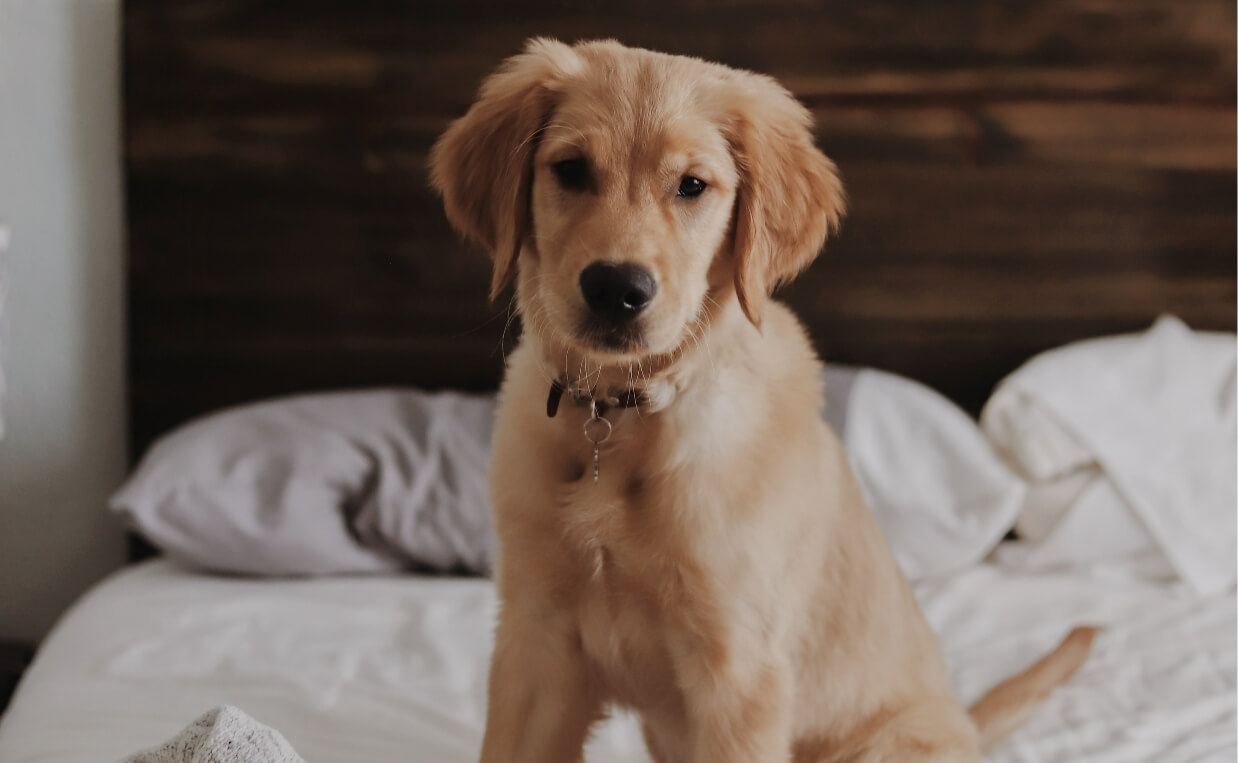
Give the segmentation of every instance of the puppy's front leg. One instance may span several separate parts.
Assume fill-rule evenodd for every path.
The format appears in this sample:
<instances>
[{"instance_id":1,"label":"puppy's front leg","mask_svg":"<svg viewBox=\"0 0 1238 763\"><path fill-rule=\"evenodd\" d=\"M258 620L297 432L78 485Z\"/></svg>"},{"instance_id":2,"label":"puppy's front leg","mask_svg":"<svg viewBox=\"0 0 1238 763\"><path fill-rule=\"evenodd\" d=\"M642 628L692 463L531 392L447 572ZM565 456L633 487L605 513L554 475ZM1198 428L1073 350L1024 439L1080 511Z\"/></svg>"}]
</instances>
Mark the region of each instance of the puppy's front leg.
<instances>
[{"instance_id":1,"label":"puppy's front leg","mask_svg":"<svg viewBox=\"0 0 1238 763\"><path fill-rule=\"evenodd\" d=\"M703 664L698 659L684 690L692 732L692 762L698 763L788 763L791 759L791 707L792 679L786 667L769 663L737 667L734 662L723 668Z\"/></svg>"},{"instance_id":2,"label":"puppy's front leg","mask_svg":"<svg viewBox=\"0 0 1238 763\"><path fill-rule=\"evenodd\" d=\"M480 763L575 763L581 759L582 749L590 727L601 716L601 702L588 677L578 639L567 618L533 618L528 610L505 604L496 633L496 645L491 664L486 728Z\"/></svg>"}]
</instances>

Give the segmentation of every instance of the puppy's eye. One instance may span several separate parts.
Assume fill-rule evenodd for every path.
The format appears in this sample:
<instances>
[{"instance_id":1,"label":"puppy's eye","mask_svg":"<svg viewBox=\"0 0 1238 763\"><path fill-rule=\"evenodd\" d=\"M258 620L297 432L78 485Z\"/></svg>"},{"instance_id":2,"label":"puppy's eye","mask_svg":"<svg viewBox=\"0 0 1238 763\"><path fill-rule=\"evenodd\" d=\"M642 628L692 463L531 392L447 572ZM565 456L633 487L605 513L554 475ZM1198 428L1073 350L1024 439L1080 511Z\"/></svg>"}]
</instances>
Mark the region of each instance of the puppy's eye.
<instances>
[{"instance_id":1,"label":"puppy's eye","mask_svg":"<svg viewBox=\"0 0 1238 763\"><path fill-rule=\"evenodd\" d=\"M574 158L556 162L551 165L551 169L563 189L576 192L587 190L590 180L587 162L582 158Z\"/></svg>"},{"instance_id":2,"label":"puppy's eye","mask_svg":"<svg viewBox=\"0 0 1238 763\"><path fill-rule=\"evenodd\" d=\"M677 197L694 198L700 196L707 187L706 183L698 178L686 174L681 180L680 184L677 191Z\"/></svg>"}]
</instances>

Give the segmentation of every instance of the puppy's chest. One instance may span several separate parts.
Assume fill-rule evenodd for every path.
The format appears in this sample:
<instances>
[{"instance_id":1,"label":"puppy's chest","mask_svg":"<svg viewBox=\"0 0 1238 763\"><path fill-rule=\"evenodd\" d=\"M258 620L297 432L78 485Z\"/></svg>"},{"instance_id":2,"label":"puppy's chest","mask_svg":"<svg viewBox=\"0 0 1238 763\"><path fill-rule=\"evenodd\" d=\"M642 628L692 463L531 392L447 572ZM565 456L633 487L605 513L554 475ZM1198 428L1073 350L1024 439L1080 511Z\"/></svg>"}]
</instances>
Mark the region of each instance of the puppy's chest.
<instances>
[{"instance_id":1,"label":"puppy's chest","mask_svg":"<svg viewBox=\"0 0 1238 763\"><path fill-rule=\"evenodd\" d=\"M581 479L562 485L556 499L565 552L573 563L578 587L575 608L583 650L615 701L638 708L665 701L674 684L666 634L678 627L677 622L688 602L683 601L681 564L692 555L676 522L675 495L643 475L642 453L620 442L616 448L600 453L599 483L593 484L591 450L585 449L590 462Z\"/></svg>"},{"instance_id":2,"label":"puppy's chest","mask_svg":"<svg viewBox=\"0 0 1238 763\"><path fill-rule=\"evenodd\" d=\"M606 689L610 699L631 707L646 708L666 700L674 685L668 635L674 626L663 603L643 585L624 580L604 562L603 570L582 588L576 609L582 650Z\"/></svg>"},{"instance_id":3,"label":"puppy's chest","mask_svg":"<svg viewBox=\"0 0 1238 763\"><path fill-rule=\"evenodd\" d=\"M562 550L579 568L578 573L591 587L609 596L657 596L661 586L653 569L655 563L666 564L689 553L681 525L684 507L673 489L675 480L664 475L651 479L647 452L642 452L634 442L620 442L601 450L597 463L598 477L595 482L592 448L587 442L566 457L579 465L565 469L567 473L580 475L552 487L554 519L561 529Z\"/></svg>"},{"instance_id":4,"label":"puppy's chest","mask_svg":"<svg viewBox=\"0 0 1238 763\"><path fill-rule=\"evenodd\" d=\"M562 527L569 553L586 556L590 565L595 567L603 550L611 556L610 562L624 565L652 551L649 544L666 539L673 530L675 496L673 492L674 477L668 479L660 467L660 445L654 428L629 415L618 421L606 440L595 449L575 420L569 420L545 453L551 463L547 473L563 475L556 483L548 486L556 520Z\"/></svg>"}]
</instances>

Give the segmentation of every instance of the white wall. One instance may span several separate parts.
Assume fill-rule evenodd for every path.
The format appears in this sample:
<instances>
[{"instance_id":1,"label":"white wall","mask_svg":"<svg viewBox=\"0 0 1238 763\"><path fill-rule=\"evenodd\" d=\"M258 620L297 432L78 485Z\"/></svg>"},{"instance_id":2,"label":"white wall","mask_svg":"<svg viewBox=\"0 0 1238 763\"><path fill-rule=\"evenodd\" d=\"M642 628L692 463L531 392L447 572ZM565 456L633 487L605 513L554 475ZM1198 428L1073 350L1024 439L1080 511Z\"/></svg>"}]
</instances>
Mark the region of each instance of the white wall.
<instances>
[{"instance_id":1,"label":"white wall","mask_svg":"<svg viewBox=\"0 0 1238 763\"><path fill-rule=\"evenodd\" d=\"M119 0L0 0L0 222L10 228L4 360L9 392L4 403L5 433L0 442L0 637L38 638L84 588L123 561L123 534L105 511L105 499L123 478L125 455L122 198L119 125Z\"/></svg>"}]
</instances>

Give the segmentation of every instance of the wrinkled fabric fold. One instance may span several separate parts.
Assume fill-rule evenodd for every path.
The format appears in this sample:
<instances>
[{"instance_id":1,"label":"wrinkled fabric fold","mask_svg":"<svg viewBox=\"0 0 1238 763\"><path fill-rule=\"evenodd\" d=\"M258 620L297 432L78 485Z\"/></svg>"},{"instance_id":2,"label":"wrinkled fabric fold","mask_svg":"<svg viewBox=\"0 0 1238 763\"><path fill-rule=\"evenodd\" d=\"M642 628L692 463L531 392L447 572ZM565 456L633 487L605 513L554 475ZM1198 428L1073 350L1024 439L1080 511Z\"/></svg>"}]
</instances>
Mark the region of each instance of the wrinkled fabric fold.
<instances>
[{"instance_id":1,"label":"wrinkled fabric fold","mask_svg":"<svg viewBox=\"0 0 1238 763\"><path fill-rule=\"evenodd\" d=\"M1018 567L1047 569L1068 560L1110 570L1123 565L1158 578L1168 567L1201 594L1217 593L1235 585L1236 478L1235 335L1193 332L1177 318L1163 316L1147 332L1076 343L1038 356L1003 381L982 412L982 429L1032 486L1015 528L1025 540L1002 550L999 560Z\"/></svg>"}]
</instances>

